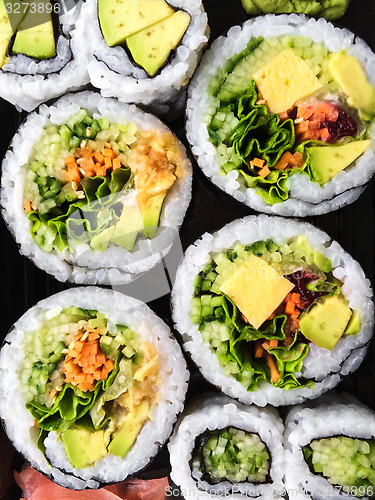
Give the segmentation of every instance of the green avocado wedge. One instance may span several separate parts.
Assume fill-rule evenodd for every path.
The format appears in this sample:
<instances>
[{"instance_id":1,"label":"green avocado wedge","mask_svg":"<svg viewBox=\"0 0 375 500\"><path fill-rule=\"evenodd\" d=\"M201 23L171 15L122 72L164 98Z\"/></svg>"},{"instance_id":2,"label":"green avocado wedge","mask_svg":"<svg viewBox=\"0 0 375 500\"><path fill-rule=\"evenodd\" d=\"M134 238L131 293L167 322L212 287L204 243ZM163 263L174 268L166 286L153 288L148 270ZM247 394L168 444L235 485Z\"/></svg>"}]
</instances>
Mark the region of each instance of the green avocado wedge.
<instances>
[{"instance_id":1,"label":"green avocado wedge","mask_svg":"<svg viewBox=\"0 0 375 500\"><path fill-rule=\"evenodd\" d=\"M167 60L171 51L177 47L184 35L190 23L190 15L183 11L177 11L171 16L141 31L130 36L126 40L126 44L134 60L139 66L143 67L150 76L153 76L164 64Z\"/></svg>"},{"instance_id":2,"label":"green avocado wedge","mask_svg":"<svg viewBox=\"0 0 375 500\"><path fill-rule=\"evenodd\" d=\"M61 437L68 457L73 466L82 469L91 465L108 454L107 453L107 447L109 440L109 434L107 437L105 431L101 430L93 432L83 428L72 428L62 433Z\"/></svg>"},{"instance_id":3,"label":"green avocado wedge","mask_svg":"<svg viewBox=\"0 0 375 500\"><path fill-rule=\"evenodd\" d=\"M163 0L98 0L98 13L100 25L106 43L110 46L120 45L124 43L127 37L156 23L172 15L176 11Z\"/></svg>"},{"instance_id":4,"label":"green avocado wedge","mask_svg":"<svg viewBox=\"0 0 375 500\"><path fill-rule=\"evenodd\" d=\"M344 144L334 145L326 147L314 147L306 148L308 155L311 169L319 178L319 184L323 185L356 160L360 155L364 153L371 144L371 140L362 140L360 141L354 141Z\"/></svg>"},{"instance_id":5,"label":"green avocado wedge","mask_svg":"<svg viewBox=\"0 0 375 500\"><path fill-rule=\"evenodd\" d=\"M148 401L144 400L139 406L135 407L134 412L128 414L124 421L123 425L108 446L108 452L120 457L124 458L135 441L144 424L147 419L150 408L150 405Z\"/></svg>"},{"instance_id":6,"label":"green avocado wedge","mask_svg":"<svg viewBox=\"0 0 375 500\"><path fill-rule=\"evenodd\" d=\"M11 38L17 30L28 9L28 4L27 6L21 5L20 13L16 11L15 1L0 0L0 69L6 62L7 52ZM13 6L12 11L7 12L9 6Z\"/></svg>"},{"instance_id":7,"label":"green avocado wedge","mask_svg":"<svg viewBox=\"0 0 375 500\"><path fill-rule=\"evenodd\" d=\"M30 7L26 15L20 24L18 29L12 49L13 53L23 54L29 57L41 60L54 57L56 54L56 45L51 10L52 5L49 0L37 0L38 3L34 2L30 3Z\"/></svg>"},{"instance_id":8,"label":"green avocado wedge","mask_svg":"<svg viewBox=\"0 0 375 500\"><path fill-rule=\"evenodd\" d=\"M340 294L326 298L323 302L315 304L309 311L301 315L300 324L301 333L309 340L319 347L331 350L333 349L344 333L352 315L352 312L345 298Z\"/></svg>"}]
</instances>

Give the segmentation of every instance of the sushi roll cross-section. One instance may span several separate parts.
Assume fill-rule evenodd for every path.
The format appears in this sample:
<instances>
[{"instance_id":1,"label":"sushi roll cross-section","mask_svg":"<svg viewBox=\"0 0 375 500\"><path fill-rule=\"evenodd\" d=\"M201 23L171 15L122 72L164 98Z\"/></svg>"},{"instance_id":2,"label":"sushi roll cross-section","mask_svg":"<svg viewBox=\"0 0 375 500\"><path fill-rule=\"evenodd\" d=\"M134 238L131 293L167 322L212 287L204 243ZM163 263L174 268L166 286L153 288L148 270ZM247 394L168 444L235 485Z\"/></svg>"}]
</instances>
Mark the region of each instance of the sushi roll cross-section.
<instances>
[{"instance_id":1,"label":"sushi roll cross-section","mask_svg":"<svg viewBox=\"0 0 375 500\"><path fill-rule=\"evenodd\" d=\"M206 499L221 497L228 498L277 498L283 492L283 483L284 451L282 445L283 425L275 410L269 407L260 409L254 406L246 407L224 396L216 394L204 394L186 408L177 424L168 446L171 459L171 479L180 486L183 497L189 499L200 497Z\"/></svg>"},{"instance_id":2,"label":"sushi roll cross-section","mask_svg":"<svg viewBox=\"0 0 375 500\"><path fill-rule=\"evenodd\" d=\"M17 448L33 465L61 485L77 489L98 487L99 483L120 481L146 466L169 435L178 412L182 410L188 375L180 349L165 324L142 303L112 291L95 288L88 290L78 288L58 294L33 307L15 326L5 341L0 357L2 410L0 414L9 437Z\"/></svg>"},{"instance_id":3,"label":"sushi roll cross-section","mask_svg":"<svg viewBox=\"0 0 375 500\"><path fill-rule=\"evenodd\" d=\"M375 57L364 43L346 31L335 28L321 19L317 21L300 16L265 16L230 29L227 36L217 39L205 56L190 87L187 108L187 136L201 168L213 182L240 201L259 211L284 215L307 216L334 210L356 198L373 173L373 135L375 112L375 79L373 68Z\"/></svg>"},{"instance_id":4,"label":"sushi roll cross-section","mask_svg":"<svg viewBox=\"0 0 375 500\"><path fill-rule=\"evenodd\" d=\"M163 0L90 0L83 5L81 15L77 25L77 33L88 62L87 66L91 83L100 90L103 96L117 97L122 102L138 103L149 106L156 112L163 114L171 110L171 103L180 113L184 103L183 94L199 60L202 51L208 40L209 34L206 15L201 0L172 0L168 2Z\"/></svg>"},{"instance_id":5,"label":"sushi roll cross-section","mask_svg":"<svg viewBox=\"0 0 375 500\"><path fill-rule=\"evenodd\" d=\"M245 403L285 405L316 397L321 393L337 384L342 376L354 370L362 359L371 336L374 319L373 312L372 291L357 263L324 233L309 225L265 216L257 216L235 221L213 235L205 235L187 250L185 258L178 271L172 297L174 320L184 342L184 347L191 355L205 377L229 395Z\"/></svg>"},{"instance_id":6,"label":"sushi roll cross-section","mask_svg":"<svg viewBox=\"0 0 375 500\"><path fill-rule=\"evenodd\" d=\"M75 24L78 18L80 6L52 0L37 0L29 2L12 1L0 1L0 96L26 111L31 111L43 102L61 95L70 90L76 90L85 85L89 82L85 58L76 41L74 33Z\"/></svg>"},{"instance_id":7,"label":"sushi roll cross-section","mask_svg":"<svg viewBox=\"0 0 375 500\"><path fill-rule=\"evenodd\" d=\"M328 497L337 500L344 498L373 498L375 491L375 415L370 409L365 407L351 397L334 395L328 400L327 396L317 404L298 406L292 409L287 416L284 437L286 453L285 484L287 491L292 491L297 500L320 500Z\"/></svg>"},{"instance_id":8,"label":"sushi roll cross-section","mask_svg":"<svg viewBox=\"0 0 375 500\"><path fill-rule=\"evenodd\" d=\"M107 100L96 94L83 93L63 98L55 105L30 116L17 135L3 165L4 172L3 195L4 214L17 240L25 242L24 250L41 267L56 275L59 279L80 282L103 282L107 284L131 280L140 272L152 267L168 248L167 238L174 238L190 199L191 167L183 147L172 133L154 117L132 107L117 104L114 100ZM59 266L55 269L51 262L56 262Z\"/></svg>"}]
</instances>

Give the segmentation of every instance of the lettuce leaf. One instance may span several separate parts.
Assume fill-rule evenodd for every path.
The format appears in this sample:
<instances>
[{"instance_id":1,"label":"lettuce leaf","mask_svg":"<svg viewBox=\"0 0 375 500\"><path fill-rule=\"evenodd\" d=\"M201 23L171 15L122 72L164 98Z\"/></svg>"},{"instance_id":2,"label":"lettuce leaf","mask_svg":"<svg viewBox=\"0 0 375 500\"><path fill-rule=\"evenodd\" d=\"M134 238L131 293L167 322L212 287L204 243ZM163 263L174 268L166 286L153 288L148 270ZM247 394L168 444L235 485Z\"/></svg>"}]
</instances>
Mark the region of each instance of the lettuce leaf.
<instances>
[{"instance_id":1,"label":"lettuce leaf","mask_svg":"<svg viewBox=\"0 0 375 500\"><path fill-rule=\"evenodd\" d=\"M119 364L122 354L118 352L113 369L105 381L97 381L94 391L88 392L82 392L79 388L69 384L65 384L62 390L57 397L52 407L50 408L34 399L26 404L26 407L37 421L40 428L46 431L55 431L64 432L73 424L87 413L92 407L101 391L106 391L108 387L112 384L119 370Z\"/></svg>"},{"instance_id":2,"label":"lettuce leaf","mask_svg":"<svg viewBox=\"0 0 375 500\"><path fill-rule=\"evenodd\" d=\"M69 247L68 240L83 241L87 242L94 236L108 227L118 219L122 207L118 202L119 195L117 194L133 187L134 181L134 174L130 169L123 167L113 171L109 177L100 176L82 178L82 188L85 195L85 199L75 201L71 203L67 202L49 212L42 214L37 211L31 211L28 217L33 223L31 234L40 247L50 252L55 245L60 252ZM101 217L97 217L101 210Z\"/></svg>"}]
</instances>

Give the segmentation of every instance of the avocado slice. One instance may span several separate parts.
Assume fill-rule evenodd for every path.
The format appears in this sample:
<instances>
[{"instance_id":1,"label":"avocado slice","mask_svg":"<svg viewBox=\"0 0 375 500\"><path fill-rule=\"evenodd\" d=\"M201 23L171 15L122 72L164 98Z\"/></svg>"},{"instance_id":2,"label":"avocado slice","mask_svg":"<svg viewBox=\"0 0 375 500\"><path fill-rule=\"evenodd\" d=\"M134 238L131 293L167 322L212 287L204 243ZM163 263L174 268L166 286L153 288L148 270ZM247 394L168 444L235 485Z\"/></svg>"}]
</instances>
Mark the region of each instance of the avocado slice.
<instances>
[{"instance_id":1,"label":"avocado slice","mask_svg":"<svg viewBox=\"0 0 375 500\"><path fill-rule=\"evenodd\" d=\"M163 203L167 193L162 193L152 197L147 200L143 213L142 218L143 224L148 238L153 238L156 234L157 229L159 224L160 215Z\"/></svg>"},{"instance_id":2,"label":"avocado slice","mask_svg":"<svg viewBox=\"0 0 375 500\"><path fill-rule=\"evenodd\" d=\"M339 294L326 298L323 302L313 305L310 310L302 315L299 324L301 332L306 338L318 346L329 350L333 349L344 333L350 319L352 315L352 311L343 295Z\"/></svg>"},{"instance_id":3,"label":"avocado slice","mask_svg":"<svg viewBox=\"0 0 375 500\"><path fill-rule=\"evenodd\" d=\"M64 445L68 458L73 466L81 469L91 465L100 459L107 455L107 446L109 442L109 434L101 430L93 432L83 428L71 428L61 434Z\"/></svg>"},{"instance_id":4,"label":"avocado slice","mask_svg":"<svg viewBox=\"0 0 375 500\"><path fill-rule=\"evenodd\" d=\"M350 56L342 53L331 54L329 61L329 68L334 79L339 85L347 96L349 105L358 109L361 117L369 121L375 114L375 90L368 81L365 73L358 61L354 56Z\"/></svg>"},{"instance_id":5,"label":"avocado slice","mask_svg":"<svg viewBox=\"0 0 375 500\"><path fill-rule=\"evenodd\" d=\"M26 15L19 26L12 49L13 53L19 53L39 60L50 58L56 56L56 44L51 12L52 6L49 0L37 0L37 2L30 3L30 7ZM43 4L43 8L39 7Z\"/></svg>"},{"instance_id":6,"label":"avocado slice","mask_svg":"<svg viewBox=\"0 0 375 500\"><path fill-rule=\"evenodd\" d=\"M120 45L125 42L125 38L169 16L173 15L174 9L163 0L98 0L98 15L101 29L106 43L110 46Z\"/></svg>"},{"instance_id":7,"label":"avocado slice","mask_svg":"<svg viewBox=\"0 0 375 500\"><path fill-rule=\"evenodd\" d=\"M113 225L100 232L92 238L90 242L90 246L95 249L100 249L98 250L103 251L107 249L111 240L112 237L115 230L115 225Z\"/></svg>"},{"instance_id":8,"label":"avocado slice","mask_svg":"<svg viewBox=\"0 0 375 500\"><path fill-rule=\"evenodd\" d=\"M124 248L129 251L133 249L138 233L143 230L143 225L142 221L141 214L138 210L128 206L124 206L120 218L117 223L111 238L111 242L115 244Z\"/></svg>"},{"instance_id":9,"label":"avocado slice","mask_svg":"<svg viewBox=\"0 0 375 500\"><path fill-rule=\"evenodd\" d=\"M14 0L9 1L5 0L0 0L0 69L6 62L6 56L10 41L13 35L17 30L18 27L25 15L29 7L29 4L23 4ZM12 11L8 14L6 6L12 5ZM17 9L15 4L19 7Z\"/></svg>"},{"instance_id":10,"label":"avocado slice","mask_svg":"<svg viewBox=\"0 0 375 500\"><path fill-rule=\"evenodd\" d=\"M353 312L353 313L348 323L344 333L346 335L355 335L360 332L361 326L360 315L357 313Z\"/></svg>"},{"instance_id":11,"label":"avocado slice","mask_svg":"<svg viewBox=\"0 0 375 500\"><path fill-rule=\"evenodd\" d=\"M125 419L121 428L114 436L108 447L108 452L120 457L124 458L135 441L144 424L147 419L150 408L150 405L148 401L144 400L140 405L135 407L134 412L129 413Z\"/></svg>"},{"instance_id":12,"label":"avocado slice","mask_svg":"<svg viewBox=\"0 0 375 500\"><path fill-rule=\"evenodd\" d=\"M332 146L328 146L305 148L309 156L311 169L320 176L319 184L323 185L331 179L337 174L346 168L360 156L370 146L371 142L370 140L363 140L361 141L354 141L344 144Z\"/></svg>"},{"instance_id":13,"label":"avocado slice","mask_svg":"<svg viewBox=\"0 0 375 500\"><path fill-rule=\"evenodd\" d=\"M126 38L126 44L134 60L139 66L143 67L150 76L154 75L166 61L171 51L177 47L184 35L190 23L190 14L180 10L174 13L173 15Z\"/></svg>"}]
</instances>

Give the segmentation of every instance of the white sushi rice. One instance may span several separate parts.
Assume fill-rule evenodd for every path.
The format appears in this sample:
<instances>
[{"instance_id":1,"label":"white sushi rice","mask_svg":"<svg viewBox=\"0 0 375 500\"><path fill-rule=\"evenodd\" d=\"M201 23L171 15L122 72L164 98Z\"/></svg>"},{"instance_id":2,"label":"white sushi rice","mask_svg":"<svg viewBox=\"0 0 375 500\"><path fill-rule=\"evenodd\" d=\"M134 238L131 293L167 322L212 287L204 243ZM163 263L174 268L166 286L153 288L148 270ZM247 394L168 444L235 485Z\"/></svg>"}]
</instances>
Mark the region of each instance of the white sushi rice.
<instances>
[{"instance_id":1,"label":"white sushi rice","mask_svg":"<svg viewBox=\"0 0 375 500\"><path fill-rule=\"evenodd\" d=\"M253 498L272 499L277 497L283 493L284 452L282 444L283 424L276 411L270 407L260 409L254 406L247 407L225 396L212 393L208 393L203 395L186 409L178 422L168 445L171 465L171 480L180 487L183 496L186 500L199 498L210 500L226 492L233 491L224 495L226 499ZM268 449L270 454L270 469L269 473L270 481L263 484L240 483L233 485L227 481L212 485L192 477L191 462L196 439L207 431L220 430L229 427L234 427L243 431L257 434Z\"/></svg>"},{"instance_id":2,"label":"white sushi rice","mask_svg":"<svg viewBox=\"0 0 375 500\"><path fill-rule=\"evenodd\" d=\"M208 40L207 16L203 9L202 0L172 0L167 2L176 9L182 9L190 14L191 22L181 42L177 48L171 60L158 74L153 77L148 76L146 71L133 63L123 48L119 46L110 47L106 44L99 25L97 0L87 0L83 6L80 18L77 23L77 35L81 48L85 51L88 62L87 66L91 83L100 90L103 96L110 97L116 97L123 102L131 102L151 106L163 114L171 109L167 103L173 102L178 104L182 89L185 88L196 67L202 51Z\"/></svg>"},{"instance_id":3,"label":"white sushi rice","mask_svg":"<svg viewBox=\"0 0 375 500\"><path fill-rule=\"evenodd\" d=\"M78 244L71 254L66 249L61 253L57 251L47 252L37 245L30 234L31 224L23 207L23 190L26 167L32 153L33 147L41 135L43 127L53 124L62 125L82 107L93 112L95 117L107 117L110 122L126 123L133 122L142 130L156 129L166 133L168 128L154 116L143 112L134 106L120 103L113 99L107 99L89 91L76 94L70 94L61 98L51 106L42 105L37 112L30 114L13 139L2 165L3 173L1 195L1 202L4 218L20 247L20 252L31 259L37 266L56 277L59 281L70 281L79 284L97 284L116 285L128 283L134 279L141 273L151 269L168 251L174 239L178 236L178 232L191 198L192 169L183 145L179 142L180 154L186 174L183 178L177 180L168 192L162 208L159 233L153 240L140 240L132 252L111 244L105 251L95 250L83 243Z\"/></svg>"},{"instance_id":4,"label":"white sushi rice","mask_svg":"<svg viewBox=\"0 0 375 500\"><path fill-rule=\"evenodd\" d=\"M253 403L260 406L271 404L275 406L300 403L306 399L314 398L337 385L342 377L354 371L364 358L372 333L374 322L374 307L370 282L366 278L359 264L325 233L309 224L301 222L263 215L247 217L234 221L212 235L206 233L187 249L184 259L178 270L172 293L173 317L177 329L182 336L184 349L189 353L205 378L225 393L246 404ZM220 365L217 357L203 340L197 324L193 324L190 317L191 300L194 293L194 279L211 260L214 253L226 251L238 243L246 245L259 241L273 240L278 245L284 244L288 239L300 235L306 236L307 242L316 250L330 259L333 267L333 275L343 282L342 291L352 309L360 314L361 329L358 334L341 338L332 351L327 350L310 343L309 353L304 360L301 376L315 379L313 390L307 387L288 390L275 387L266 381L261 381L258 390L249 393L234 377L227 376Z\"/></svg>"},{"instance_id":5,"label":"white sushi rice","mask_svg":"<svg viewBox=\"0 0 375 500\"><path fill-rule=\"evenodd\" d=\"M347 30L336 28L324 19L314 20L301 15L291 15L268 15L249 20L241 26L235 26L230 29L225 37L218 38L212 45L210 50L205 53L189 87L186 114L186 133L194 155L200 167L208 178L221 189L241 202L258 211L278 215L303 217L309 215L318 215L332 211L353 202L356 198L345 194L350 189L363 187L371 178L375 171L375 132L373 124L371 131L372 143L363 155L350 167L339 173L322 187L310 181L305 174L296 174L288 178L287 186L290 191L290 198L284 202L271 205L267 204L253 189L248 188L240 178L240 173L234 170L225 175L221 172L214 145L210 142L204 118L207 109L213 99L207 92L207 86L219 68L221 68L226 60L244 49L251 38L277 36L287 34L293 36L305 35L315 42L321 43L330 51L340 52L344 50L358 59L370 83L375 87L375 56L365 42ZM357 197L361 193L357 191Z\"/></svg>"},{"instance_id":6,"label":"white sushi rice","mask_svg":"<svg viewBox=\"0 0 375 500\"><path fill-rule=\"evenodd\" d=\"M81 49L79 40L76 35L75 24L78 18L80 8L78 4L70 10L60 15L59 19L61 30L56 46L56 57L50 59L38 61L23 55L17 55L11 58L9 64L5 64L0 70L0 96L18 107L30 112L42 103L59 96L69 91L75 91L90 83L86 65L85 54Z\"/></svg>"},{"instance_id":7,"label":"white sushi rice","mask_svg":"<svg viewBox=\"0 0 375 500\"><path fill-rule=\"evenodd\" d=\"M6 338L5 343L0 353L0 396L1 400L0 415L4 422L6 431L15 448L24 455L33 467L50 476L56 482L66 487L77 489L97 488L100 482L117 482L144 468L169 436L178 414L182 411L189 374L180 349L166 324L143 303L120 293L95 287L88 288L75 288L61 292L42 301L25 313L17 322ZM140 335L141 339L152 344L158 352L160 361L160 401L151 411L150 418L140 432L135 443L124 459L110 454L96 462L93 466L81 470L73 468L67 458L62 442L57 440L55 434L51 431L45 442L47 455L54 467L48 465L43 455L37 448L36 441L38 432L34 425L34 419L31 414L25 407L26 402L20 395L20 383L17 369L24 356L22 348L24 332L36 331L42 326L41 313L49 309L73 306L97 310L105 315L112 324L124 324Z\"/></svg>"},{"instance_id":8,"label":"white sushi rice","mask_svg":"<svg viewBox=\"0 0 375 500\"><path fill-rule=\"evenodd\" d=\"M362 405L351 397L346 395L340 397L330 394L330 396L317 401L320 405L310 404L293 408L288 415L285 424L284 445L286 450L285 485L290 497L296 500L325 500L329 498L333 500L341 500L345 498L358 498L336 487L321 475L312 473L303 455L303 448L313 440L335 436L344 436L361 439L375 439L375 414L368 408Z\"/></svg>"}]
</instances>

